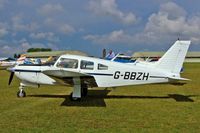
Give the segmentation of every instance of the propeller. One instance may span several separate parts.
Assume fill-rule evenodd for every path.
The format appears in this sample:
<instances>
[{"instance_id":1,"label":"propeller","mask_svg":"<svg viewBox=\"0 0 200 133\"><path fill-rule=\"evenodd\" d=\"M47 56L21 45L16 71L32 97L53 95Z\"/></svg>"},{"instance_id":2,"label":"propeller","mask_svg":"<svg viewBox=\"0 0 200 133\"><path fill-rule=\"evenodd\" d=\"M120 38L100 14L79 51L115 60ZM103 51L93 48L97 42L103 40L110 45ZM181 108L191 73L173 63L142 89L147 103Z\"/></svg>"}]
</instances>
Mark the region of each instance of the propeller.
<instances>
[{"instance_id":1,"label":"propeller","mask_svg":"<svg viewBox=\"0 0 200 133\"><path fill-rule=\"evenodd\" d=\"M10 85L13 79L14 73L15 72L11 72L8 85Z\"/></svg>"},{"instance_id":2,"label":"propeller","mask_svg":"<svg viewBox=\"0 0 200 133\"><path fill-rule=\"evenodd\" d=\"M11 72L10 75L8 85L10 85L13 79L14 75L14 70L15 69L11 68L6 69Z\"/></svg>"}]
</instances>

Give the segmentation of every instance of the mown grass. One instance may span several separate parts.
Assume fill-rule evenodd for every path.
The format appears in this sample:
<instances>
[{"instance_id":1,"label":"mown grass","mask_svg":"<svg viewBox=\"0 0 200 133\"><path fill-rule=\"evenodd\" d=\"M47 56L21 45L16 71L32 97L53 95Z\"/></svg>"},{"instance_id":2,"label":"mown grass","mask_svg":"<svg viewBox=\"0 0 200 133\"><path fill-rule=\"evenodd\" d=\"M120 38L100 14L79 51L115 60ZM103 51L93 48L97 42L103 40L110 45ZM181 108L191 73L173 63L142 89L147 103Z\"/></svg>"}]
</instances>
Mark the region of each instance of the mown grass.
<instances>
[{"instance_id":1,"label":"mown grass","mask_svg":"<svg viewBox=\"0 0 200 133\"><path fill-rule=\"evenodd\" d=\"M10 86L7 85L9 73L3 70L0 71L0 132L81 132L100 132L98 133L107 132L200 132L200 82L200 63L189 63L184 65L185 67L185 71L182 76L193 80L183 85L175 85L161 84L137 86L122 87L114 89L95 88L89 91L89 96L81 101L83 102L73 102L69 101L69 94L71 93L71 89L63 86L43 86L39 89L35 88L26 88L27 98L16 98L16 92L18 91L19 81L15 78Z\"/></svg>"}]
</instances>

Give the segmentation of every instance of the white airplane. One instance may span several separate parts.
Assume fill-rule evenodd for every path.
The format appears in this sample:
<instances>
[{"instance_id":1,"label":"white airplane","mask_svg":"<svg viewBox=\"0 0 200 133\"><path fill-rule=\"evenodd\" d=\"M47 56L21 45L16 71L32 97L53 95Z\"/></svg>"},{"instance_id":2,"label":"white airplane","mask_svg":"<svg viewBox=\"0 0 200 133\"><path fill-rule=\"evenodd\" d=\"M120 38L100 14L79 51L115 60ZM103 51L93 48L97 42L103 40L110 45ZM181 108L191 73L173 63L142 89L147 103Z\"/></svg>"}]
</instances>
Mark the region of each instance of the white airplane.
<instances>
[{"instance_id":1,"label":"white airplane","mask_svg":"<svg viewBox=\"0 0 200 133\"><path fill-rule=\"evenodd\" d=\"M26 57L23 55L23 56L17 59L18 60L8 57L0 58L0 67L1 67L5 68L14 66L18 64L23 64L24 61Z\"/></svg>"},{"instance_id":2,"label":"white airplane","mask_svg":"<svg viewBox=\"0 0 200 133\"><path fill-rule=\"evenodd\" d=\"M9 85L11 84L14 74L21 80L20 86L17 95L19 97L25 97L26 95L24 88L27 86L40 87L40 85L64 85L73 87L73 91L70 96L71 101L77 101L81 100L81 97L87 95L88 87L114 87L136 85L142 84L163 83L172 82L184 80L189 80L180 77L180 71L190 44L190 41L184 41L178 40L171 47L157 62L143 62L137 61L133 63L123 63L106 60L97 58L80 56L74 55L63 55L59 57L55 64L51 66L31 65L27 65L19 64L12 68L8 69L11 73L9 81Z\"/></svg>"},{"instance_id":3,"label":"white airplane","mask_svg":"<svg viewBox=\"0 0 200 133\"><path fill-rule=\"evenodd\" d=\"M7 67L14 66L16 63L15 59L7 57L3 58L0 58L0 66L3 67Z\"/></svg>"}]
</instances>

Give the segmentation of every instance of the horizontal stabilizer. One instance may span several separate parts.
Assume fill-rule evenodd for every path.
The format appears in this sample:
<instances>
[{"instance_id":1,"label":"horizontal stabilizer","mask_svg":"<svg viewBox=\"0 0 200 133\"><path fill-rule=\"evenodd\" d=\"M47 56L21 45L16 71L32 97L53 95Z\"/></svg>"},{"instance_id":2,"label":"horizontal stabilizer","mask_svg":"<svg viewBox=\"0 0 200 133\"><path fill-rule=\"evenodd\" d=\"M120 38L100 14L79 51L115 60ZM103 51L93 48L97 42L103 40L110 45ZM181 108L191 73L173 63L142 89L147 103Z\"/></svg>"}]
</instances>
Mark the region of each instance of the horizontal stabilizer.
<instances>
[{"instance_id":1,"label":"horizontal stabilizer","mask_svg":"<svg viewBox=\"0 0 200 133\"><path fill-rule=\"evenodd\" d=\"M179 77L168 77L169 80L180 81L190 81L190 79L183 78Z\"/></svg>"}]
</instances>

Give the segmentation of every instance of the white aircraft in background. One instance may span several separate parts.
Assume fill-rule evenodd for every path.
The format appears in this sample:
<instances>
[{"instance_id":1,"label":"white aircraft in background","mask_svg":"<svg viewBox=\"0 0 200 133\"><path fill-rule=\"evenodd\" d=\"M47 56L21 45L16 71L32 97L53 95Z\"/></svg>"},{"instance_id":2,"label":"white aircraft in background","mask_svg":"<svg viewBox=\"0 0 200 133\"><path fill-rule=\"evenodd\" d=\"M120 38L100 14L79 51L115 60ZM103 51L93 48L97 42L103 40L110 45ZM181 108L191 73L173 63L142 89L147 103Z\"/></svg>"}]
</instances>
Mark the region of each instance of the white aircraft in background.
<instances>
[{"instance_id":1,"label":"white aircraft in background","mask_svg":"<svg viewBox=\"0 0 200 133\"><path fill-rule=\"evenodd\" d=\"M97 58L80 56L74 55L63 55L59 57L55 64L51 66L31 65L16 65L15 67L8 69L11 73L9 81L9 85L11 84L14 74L21 80L19 91L17 94L18 97L25 97L26 95L24 88L27 86L40 87L40 85L64 85L73 87L73 91L70 96L71 101L77 101L81 100L81 97L87 95L88 88L97 87L114 87L134 85L145 84L174 82L184 80L189 80L180 77L180 71L190 44L190 41L185 41L177 40L165 54L156 62L143 62L137 61L133 63L123 63L106 60Z\"/></svg>"},{"instance_id":2,"label":"white aircraft in background","mask_svg":"<svg viewBox=\"0 0 200 133\"><path fill-rule=\"evenodd\" d=\"M26 59L25 55L22 55L21 57L17 59L18 60L9 57L1 58L0 59L0 67L6 67L4 68L9 67L10 67L14 66L18 64L23 64L24 60Z\"/></svg>"},{"instance_id":3,"label":"white aircraft in background","mask_svg":"<svg viewBox=\"0 0 200 133\"><path fill-rule=\"evenodd\" d=\"M8 67L16 65L16 60L12 58L6 57L4 58L0 58L0 66L3 67Z\"/></svg>"}]
</instances>

